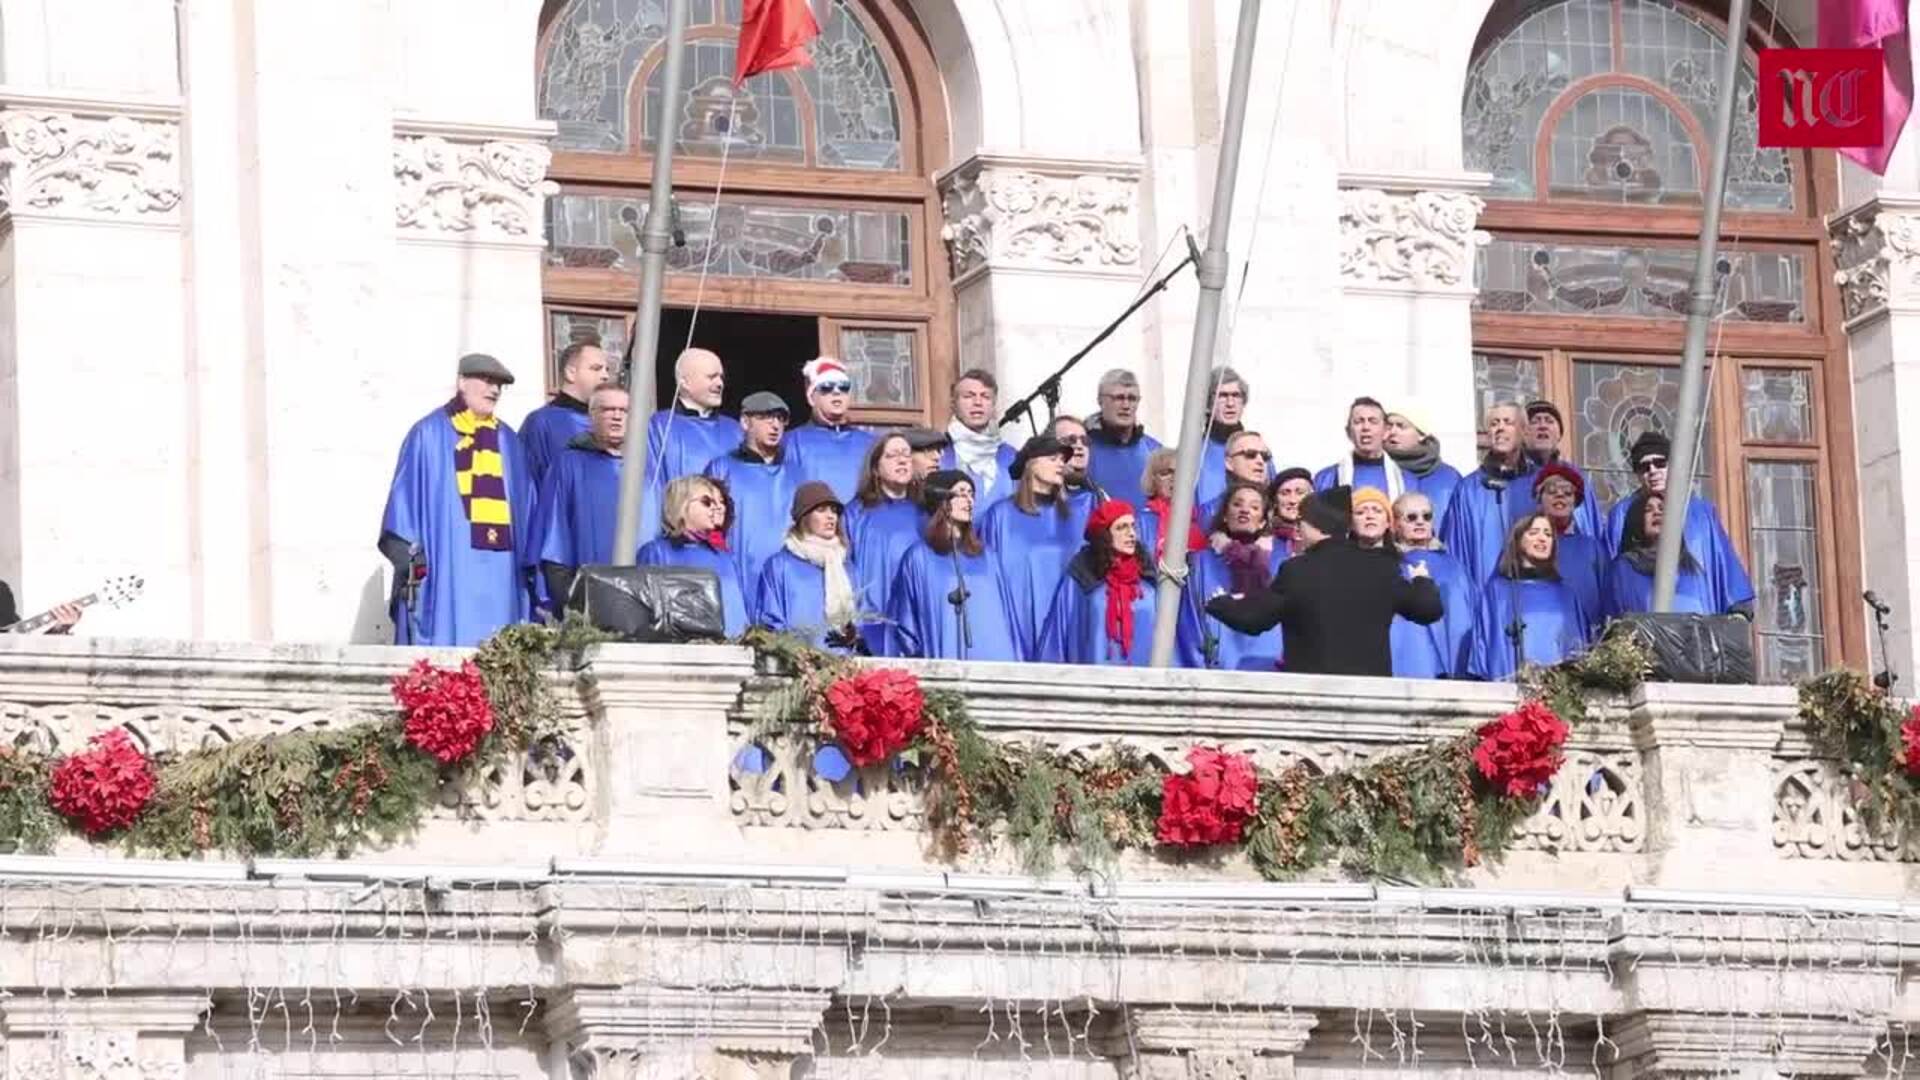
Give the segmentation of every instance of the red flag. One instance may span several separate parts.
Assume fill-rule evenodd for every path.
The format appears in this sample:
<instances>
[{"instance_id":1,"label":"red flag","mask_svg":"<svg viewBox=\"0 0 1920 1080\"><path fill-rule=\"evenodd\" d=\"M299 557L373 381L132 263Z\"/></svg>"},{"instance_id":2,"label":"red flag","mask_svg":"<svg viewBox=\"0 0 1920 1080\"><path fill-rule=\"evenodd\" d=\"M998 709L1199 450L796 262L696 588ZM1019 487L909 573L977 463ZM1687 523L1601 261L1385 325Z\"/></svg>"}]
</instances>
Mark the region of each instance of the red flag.
<instances>
[{"instance_id":1,"label":"red flag","mask_svg":"<svg viewBox=\"0 0 1920 1080\"><path fill-rule=\"evenodd\" d=\"M807 0L745 0L742 22L737 45L735 85L740 85L749 77L762 72L812 64L807 46L821 32Z\"/></svg>"},{"instance_id":2,"label":"red flag","mask_svg":"<svg viewBox=\"0 0 1920 1080\"><path fill-rule=\"evenodd\" d=\"M1820 0L1818 11L1818 44L1823 48L1881 48L1883 55L1881 104L1884 118L1880 142L1874 146L1841 149L1839 153L1883 176L1911 109L1913 98L1913 76L1909 42L1908 0Z\"/></svg>"}]
</instances>

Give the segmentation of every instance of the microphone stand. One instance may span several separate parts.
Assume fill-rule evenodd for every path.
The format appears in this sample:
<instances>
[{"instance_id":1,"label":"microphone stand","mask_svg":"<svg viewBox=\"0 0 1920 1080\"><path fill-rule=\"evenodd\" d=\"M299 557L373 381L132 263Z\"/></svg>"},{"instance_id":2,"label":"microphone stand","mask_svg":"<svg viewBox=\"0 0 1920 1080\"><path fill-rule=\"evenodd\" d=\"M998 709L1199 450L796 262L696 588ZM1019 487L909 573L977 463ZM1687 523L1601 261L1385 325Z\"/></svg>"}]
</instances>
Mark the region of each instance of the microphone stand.
<instances>
[{"instance_id":1,"label":"microphone stand","mask_svg":"<svg viewBox=\"0 0 1920 1080\"><path fill-rule=\"evenodd\" d=\"M1510 617L1505 631L1513 652L1514 674L1516 681L1524 664L1524 633L1526 625L1522 618L1518 602L1517 583L1510 579L1508 586ZM1508 519L1507 494L1510 483L1506 477L1490 475L1486 479L1487 486L1496 492L1502 531L1510 531L1511 523Z\"/></svg>"},{"instance_id":2,"label":"microphone stand","mask_svg":"<svg viewBox=\"0 0 1920 1080\"><path fill-rule=\"evenodd\" d=\"M1065 361L1062 366L1044 379L1034 391L1010 405L998 422L1002 428L1026 415L1035 434L1039 432L1039 423L1028 414L1034 402L1044 399L1048 407L1050 420L1057 411L1060 394L1061 380L1083 359L1115 332L1146 303L1170 284L1171 280L1199 259L1199 248L1190 233L1187 237L1188 255L1156 281L1082 348Z\"/></svg>"},{"instance_id":3,"label":"microphone stand","mask_svg":"<svg viewBox=\"0 0 1920 1080\"><path fill-rule=\"evenodd\" d=\"M1899 677L1891 669L1890 655L1887 648L1886 636L1889 628L1887 619L1891 612L1891 607L1878 599L1870 589L1863 596L1874 613L1882 667L1873 677L1873 684L1884 693L1890 694Z\"/></svg>"},{"instance_id":4,"label":"microphone stand","mask_svg":"<svg viewBox=\"0 0 1920 1080\"><path fill-rule=\"evenodd\" d=\"M949 554L953 569L955 586L948 596L948 602L955 609L961 644L960 659L967 659L972 647L972 640L966 605L970 594L965 585L958 545L960 529L949 522L950 549Z\"/></svg>"}]
</instances>

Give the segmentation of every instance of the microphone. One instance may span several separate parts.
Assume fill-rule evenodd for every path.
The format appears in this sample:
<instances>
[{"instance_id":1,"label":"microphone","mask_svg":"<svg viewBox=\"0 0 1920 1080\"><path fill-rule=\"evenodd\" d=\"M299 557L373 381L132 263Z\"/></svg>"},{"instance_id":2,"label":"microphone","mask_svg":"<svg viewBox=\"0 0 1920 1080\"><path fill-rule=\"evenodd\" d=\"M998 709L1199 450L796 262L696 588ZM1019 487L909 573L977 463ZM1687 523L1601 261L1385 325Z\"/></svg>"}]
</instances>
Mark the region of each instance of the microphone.
<instances>
[{"instance_id":1,"label":"microphone","mask_svg":"<svg viewBox=\"0 0 1920 1080\"><path fill-rule=\"evenodd\" d=\"M1874 590L1868 589L1863 592L1863 599L1873 611L1882 616L1887 616L1891 614L1892 608L1880 599Z\"/></svg>"}]
</instances>

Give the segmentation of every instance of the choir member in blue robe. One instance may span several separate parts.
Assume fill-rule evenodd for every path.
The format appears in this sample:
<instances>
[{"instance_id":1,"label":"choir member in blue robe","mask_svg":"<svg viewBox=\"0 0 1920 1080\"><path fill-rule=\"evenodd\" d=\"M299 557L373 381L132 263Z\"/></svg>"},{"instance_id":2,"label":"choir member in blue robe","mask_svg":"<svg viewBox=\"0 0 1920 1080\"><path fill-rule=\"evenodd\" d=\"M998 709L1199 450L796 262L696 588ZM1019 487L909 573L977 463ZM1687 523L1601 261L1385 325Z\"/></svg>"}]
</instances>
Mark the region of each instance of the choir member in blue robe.
<instances>
[{"instance_id":1,"label":"choir member in blue robe","mask_svg":"<svg viewBox=\"0 0 1920 1080\"><path fill-rule=\"evenodd\" d=\"M573 441L557 456L540 491L533 522L532 556L538 570L536 604L550 613L563 609L573 577L581 566L607 564L611 559L620 490L622 455L629 404L628 392L615 385L604 385L591 393L591 431Z\"/></svg>"},{"instance_id":2,"label":"choir member in blue robe","mask_svg":"<svg viewBox=\"0 0 1920 1080\"><path fill-rule=\"evenodd\" d=\"M1537 468L1558 464L1580 476L1581 497L1573 515L1573 529L1564 531L1562 535L1576 534L1597 538L1602 537L1605 518L1601 511L1595 489L1580 469L1562 455L1559 448L1564 432L1564 424L1558 407L1547 400L1533 400L1525 406L1526 435L1524 440L1528 456Z\"/></svg>"},{"instance_id":3,"label":"choir member in blue robe","mask_svg":"<svg viewBox=\"0 0 1920 1080\"><path fill-rule=\"evenodd\" d=\"M1442 514L1441 537L1449 553L1463 565L1475 583L1490 579L1500 559L1505 539L1515 522L1535 511L1529 487L1531 467L1519 444L1521 422L1519 406L1510 403L1492 405L1485 416L1490 447L1479 468L1463 477Z\"/></svg>"},{"instance_id":4,"label":"choir member in blue robe","mask_svg":"<svg viewBox=\"0 0 1920 1080\"><path fill-rule=\"evenodd\" d=\"M1298 528L1301 522L1301 509L1306 497L1314 492L1311 472L1304 467L1292 466L1279 471L1269 486L1271 513L1270 528L1277 542L1289 557L1306 549Z\"/></svg>"},{"instance_id":5,"label":"choir member in blue robe","mask_svg":"<svg viewBox=\"0 0 1920 1080\"><path fill-rule=\"evenodd\" d=\"M1146 501L1137 516L1137 529L1142 547L1156 563L1164 554L1165 531L1162 524L1171 512L1171 501L1176 470L1177 450L1171 447L1163 447L1151 454L1140 483ZM1193 520L1188 527L1189 551L1197 551L1207 545L1207 538L1197 522Z\"/></svg>"},{"instance_id":6,"label":"choir member in blue robe","mask_svg":"<svg viewBox=\"0 0 1920 1080\"><path fill-rule=\"evenodd\" d=\"M1590 620L1589 633L1596 632L1603 617L1602 584L1607 569L1603 541L1598 535L1580 532L1578 520L1585 490L1585 478L1578 470L1563 462L1556 461L1541 467L1533 476L1531 487L1536 506L1553 524L1557 535L1556 564L1561 577L1575 592L1583 611Z\"/></svg>"},{"instance_id":7,"label":"choir member in blue robe","mask_svg":"<svg viewBox=\"0 0 1920 1080\"><path fill-rule=\"evenodd\" d=\"M1049 433L1030 437L1010 467L1016 488L1014 496L989 506L983 513L980 531L987 555L993 562L1012 606L1014 636L1024 659L1038 659L1038 639L1065 566L1078 549L1087 517L1077 512L1064 493L1066 463L1072 452Z\"/></svg>"},{"instance_id":8,"label":"choir member in blue robe","mask_svg":"<svg viewBox=\"0 0 1920 1080\"><path fill-rule=\"evenodd\" d=\"M1098 387L1099 415L1087 425L1090 459L1087 469L1092 486L1114 498L1136 501L1141 497L1141 481L1152 453L1162 448L1161 442L1147 433L1138 419L1138 410L1142 395L1137 377L1128 369L1116 368L1103 375Z\"/></svg>"},{"instance_id":9,"label":"choir member in blue robe","mask_svg":"<svg viewBox=\"0 0 1920 1080\"><path fill-rule=\"evenodd\" d=\"M730 504L726 530L727 545L738 561L742 581L758 581L764 562L783 547L783 534L776 523L785 519L794 494L801 482L786 440L787 407L777 394L758 390L744 399L739 425L744 435L736 448L707 462L704 473L724 485Z\"/></svg>"},{"instance_id":10,"label":"choir member in blue robe","mask_svg":"<svg viewBox=\"0 0 1920 1080\"><path fill-rule=\"evenodd\" d=\"M982 369L970 369L959 375L949 391L953 417L946 430L951 442L938 461L938 469L956 469L966 472L974 485L976 494L976 515L983 517L987 508L1011 495L1016 485L1010 469L1018 451L1003 441L1001 431L996 422L997 382L991 373Z\"/></svg>"},{"instance_id":11,"label":"choir member in blue robe","mask_svg":"<svg viewBox=\"0 0 1920 1080\"><path fill-rule=\"evenodd\" d=\"M898 574L888 593L887 623L894 641L888 650L892 655L982 661L1013 661L1021 658L1013 634L1008 600L992 561L987 558L972 523L974 502L971 481L959 470L941 470L929 475L922 490L922 505L933 513L922 540L912 545L900 561Z\"/></svg>"},{"instance_id":12,"label":"choir member in blue robe","mask_svg":"<svg viewBox=\"0 0 1920 1080\"><path fill-rule=\"evenodd\" d=\"M1078 501L1086 505L1085 512L1090 513L1098 504L1107 500L1109 494L1094 482L1089 471L1091 462L1089 433L1084 422L1075 416L1060 414L1049 423L1047 431L1069 452L1063 479L1067 494L1086 496Z\"/></svg>"},{"instance_id":13,"label":"choir member in blue robe","mask_svg":"<svg viewBox=\"0 0 1920 1080\"><path fill-rule=\"evenodd\" d=\"M750 597L746 581L741 577L738 562L724 540L725 496L716 482L701 475L678 478L665 491L660 534L640 547L636 561L638 565L686 567L711 571L718 577L724 628L728 638L738 638L750 624L748 609Z\"/></svg>"},{"instance_id":14,"label":"choir member in blue robe","mask_svg":"<svg viewBox=\"0 0 1920 1080\"><path fill-rule=\"evenodd\" d=\"M1374 398L1362 396L1351 403L1344 431L1350 444L1350 453L1339 461L1322 469L1315 475L1314 486L1319 492L1342 486L1352 489L1371 488L1385 492L1389 501L1396 499L1408 488L1397 462L1386 451L1386 414L1382 405Z\"/></svg>"},{"instance_id":15,"label":"choir member in blue robe","mask_svg":"<svg viewBox=\"0 0 1920 1080\"><path fill-rule=\"evenodd\" d=\"M854 554L854 572L861 612L880 615L891 610L890 593L906 551L921 541L927 517L922 505L916 498L911 445L906 435L894 431L878 439L868 453L855 496L847 510L847 530ZM861 625L871 655L889 655L895 638L883 621L875 620ZM971 502L968 503L968 531L972 529Z\"/></svg>"},{"instance_id":16,"label":"choir member in blue robe","mask_svg":"<svg viewBox=\"0 0 1920 1080\"><path fill-rule=\"evenodd\" d=\"M1262 435L1257 432L1242 430L1229 438L1225 459L1228 487L1212 500L1196 501L1196 523L1206 526L1218 518L1223 507L1226 491L1236 485L1245 484L1266 487L1272 474L1272 455Z\"/></svg>"},{"instance_id":17,"label":"choir member in blue robe","mask_svg":"<svg viewBox=\"0 0 1920 1080\"><path fill-rule=\"evenodd\" d=\"M791 502L791 528L787 530L783 548L766 561L758 582L756 603L753 607L755 622L777 632L795 633L817 646L847 655L861 650L864 644L858 629L860 616L858 596L852 581L850 552L843 526L843 506L826 483L811 480L799 486Z\"/></svg>"},{"instance_id":18,"label":"choir member in blue robe","mask_svg":"<svg viewBox=\"0 0 1920 1080\"><path fill-rule=\"evenodd\" d=\"M1557 539L1552 523L1544 514L1530 513L1512 527L1494 576L1482 586L1479 610L1469 648L1468 669L1472 677L1489 681L1513 679L1520 664L1550 666L1580 651L1588 644L1589 617L1581 611L1575 591L1559 577L1555 559Z\"/></svg>"},{"instance_id":19,"label":"choir member in blue robe","mask_svg":"<svg viewBox=\"0 0 1920 1080\"><path fill-rule=\"evenodd\" d=\"M549 402L528 414L520 428L520 438L528 458L531 479L538 498L550 467L568 445L589 431L588 406L592 393L610 378L609 360L597 339L570 342L558 357L562 384Z\"/></svg>"},{"instance_id":20,"label":"choir member in blue robe","mask_svg":"<svg viewBox=\"0 0 1920 1080\"><path fill-rule=\"evenodd\" d=\"M1422 491L1409 491L1393 503L1395 545L1400 553L1403 574L1410 578L1418 565L1439 589L1443 608L1441 619L1425 626L1396 615L1390 634L1394 676L1414 678L1459 678L1465 674L1467 649L1477 615L1478 591L1461 564L1450 556L1434 535L1435 515L1431 498Z\"/></svg>"},{"instance_id":21,"label":"choir member in blue robe","mask_svg":"<svg viewBox=\"0 0 1920 1080\"><path fill-rule=\"evenodd\" d=\"M1642 491L1627 501L1628 510L1622 550L1608 569L1605 592L1605 616L1610 619L1628 614L1652 611L1657 544L1664 524L1664 495ZM1739 614L1752 619L1752 600L1719 608L1712 582L1703 574L1701 565L1686 548L1683 537L1679 571L1676 578L1673 611L1706 614Z\"/></svg>"},{"instance_id":22,"label":"choir member in blue robe","mask_svg":"<svg viewBox=\"0 0 1920 1080\"><path fill-rule=\"evenodd\" d=\"M676 362L676 394L673 408L654 413L648 425L648 450L639 540L643 542L657 535L660 519L658 512L668 482L681 476L700 475L711 460L737 447L741 433L737 421L716 412L724 397L725 376L720 357L708 350L695 348L684 351Z\"/></svg>"},{"instance_id":23,"label":"choir member in blue robe","mask_svg":"<svg viewBox=\"0 0 1920 1080\"><path fill-rule=\"evenodd\" d=\"M1389 457L1399 468L1406 491L1417 491L1427 496L1435 512L1434 530L1437 535L1444 527L1444 513L1461 478L1460 472L1442 459L1440 441L1427 428L1428 422L1422 412L1414 408L1402 407L1389 412L1386 419L1385 445Z\"/></svg>"},{"instance_id":24,"label":"choir member in blue robe","mask_svg":"<svg viewBox=\"0 0 1920 1080\"><path fill-rule=\"evenodd\" d=\"M1227 454L1229 440L1243 429L1242 418L1250 397L1250 383L1232 367L1223 366L1213 371L1208 392L1211 408L1206 441L1203 447L1195 497L1196 506L1219 499L1228 485Z\"/></svg>"},{"instance_id":25,"label":"choir member in blue robe","mask_svg":"<svg viewBox=\"0 0 1920 1080\"><path fill-rule=\"evenodd\" d=\"M1742 605L1751 605L1755 595L1752 583L1714 504L1697 493L1689 500L1682 542L1698 563L1708 584L1711 609L1723 612L1735 611ZM1667 485L1669 440L1657 432L1646 432L1637 439L1628 454L1643 490L1664 494ZM1622 548L1630 499L1624 499L1614 505L1608 521L1609 552L1619 552Z\"/></svg>"},{"instance_id":26,"label":"choir member in blue robe","mask_svg":"<svg viewBox=\"0 0 1920 1080\"><path fill-rule=\"evenodd\" d=\"M859 483L863 463L876 437L874 433L852 425L850 414L853 387L850 373L843 362L833 357L820 357L806 364L802 370L808 385L808 400L811 410L811 420L788 433L788 448L794 459L801 482L817 480L827 483L841 500L851 500Z\"/></svg>"},{"instance_id":27,"label":"choir member in blue robe","mask_svg":"<svg viewBox=\"0 0 1920 1080\"><path fill-rule=\"evenodd\" d=\"M502 390L514 377L498 360L481 353L461 358L455 398L416 422L403 439L385 508L378 548L396 567L390 607L397 644L474 646L498 630L528 618L529 598L524 575L527 533L535 506L526 460L515 431L494 413Z\"/></svg>"},{"instance_id":28,"label":"choir member in blue robe","mask_svg":"<svg viewBox=\"0 0 1920 1080\"><path fill-rule=\"evenodd\" d=\"M1210 536L1226 538L1221 551L1207 545L1192 553L1189 561L1190 577L1184 593L1192 609L1178 622L1180 655L1197 665L1219 670L1274 671L1278 668L1282 650L1282 631L1278 625L1254 635L1228 627L1203 609L1205 601L1217 595L1244 595L1266 589L1289 554L1286 545L1276 543L1271 531L1268 492L1258 484L1237 483L1229 488L1218 516L1206 527Z\"/></svg>"},{"instance_id":29,"label":"choir member in blue robe","mask_svg":"<svg viewBox=\"0 0 1920 1080\"><path fill-rule=\"evenodd\" d=\"M901 433L908 443L911 451L912 479L915 484L920 484L932 473L942 468L941 459L952 446L952 439L946 432L916 426L904 429Z\"/></svg>"},{"instance_id":30,"label":"choir member in blue robe","mask_svg":"<svg viewBox=\"0 0 1920 1080\"><path fill-rule=\"evenodd\" d=\"M1139 540L1133 508L1127 503L1111 499L1097 508L1085 527L1086 544L1072 559L1056 589L1042 630L1036 658L1047 662L1145 667L1150 663L1156 607L1155 579Z\"/></svg>"}]
</instances>

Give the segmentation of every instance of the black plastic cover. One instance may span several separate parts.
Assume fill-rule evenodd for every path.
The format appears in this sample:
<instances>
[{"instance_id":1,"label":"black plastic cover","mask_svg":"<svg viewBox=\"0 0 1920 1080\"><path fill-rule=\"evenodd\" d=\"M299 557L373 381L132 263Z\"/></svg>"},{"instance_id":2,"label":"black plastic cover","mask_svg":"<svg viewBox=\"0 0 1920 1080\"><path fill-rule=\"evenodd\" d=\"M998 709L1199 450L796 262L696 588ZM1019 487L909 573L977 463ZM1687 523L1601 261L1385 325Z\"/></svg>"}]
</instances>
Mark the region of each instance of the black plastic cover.
<instances>
[{"instance_id":1,"label":"black plastic cover","mask_svg":"<svg viewBox=\"0 0 1920 1080\"><path fill-rule=\"evenodd\" d=\"M1746 619L1731 615L1705 615L1690 613L1633 613L1617 619L1608 629L1609 635L1626 634L1636 638L1652 659L1653 669L1649 681L1693 683L1750 684L1755 681L1755 664L1751 623Z\"/></svg>"},{"instance_id":2,"label":"black plastic cover","mask_svg":"<svg viewBox=\"0 0 1920 1080\"><path fill-rule=\"evenodd\" d=\"M581 567L574 576L565 607L583 613L591 624L628 642L665 643L725 640L719 578L712 571L690 567L590 565Z\"/></svg>"}]
</instances>

